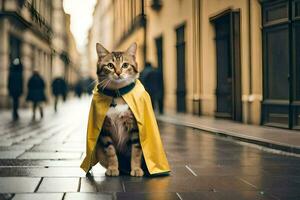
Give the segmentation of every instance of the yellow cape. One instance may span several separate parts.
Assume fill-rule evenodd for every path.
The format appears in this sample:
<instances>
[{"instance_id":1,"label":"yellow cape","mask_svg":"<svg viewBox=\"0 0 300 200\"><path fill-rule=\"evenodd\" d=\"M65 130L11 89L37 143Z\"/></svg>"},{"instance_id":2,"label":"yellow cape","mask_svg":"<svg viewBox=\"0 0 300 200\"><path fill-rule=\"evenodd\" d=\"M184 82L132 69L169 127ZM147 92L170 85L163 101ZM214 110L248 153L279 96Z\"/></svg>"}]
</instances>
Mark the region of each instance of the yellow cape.
<instances>
[{"instance_id":1,"label":"yellow cape","mask_svg":"<svg viewBox=\"0 0 300 200\"><path fill-rule=\"evenodd\" d=\"M170 168L163 147L161 140L159 131L153 110L150 97L138 79L136 84L132 90L122 96L125 101L133 113L137 122L139 131L140 141L146 165L148 170L151 175L170 172ZM93 93L93 97L89 113L87 132L87 137L86 156L81 165L82 169L87 172L98 162L106 167L101 161L97 160L96 153L96 148L97 140L99 135L107 112L113 98L99 93L95 87Z\"/></svg>"}]
</instances>

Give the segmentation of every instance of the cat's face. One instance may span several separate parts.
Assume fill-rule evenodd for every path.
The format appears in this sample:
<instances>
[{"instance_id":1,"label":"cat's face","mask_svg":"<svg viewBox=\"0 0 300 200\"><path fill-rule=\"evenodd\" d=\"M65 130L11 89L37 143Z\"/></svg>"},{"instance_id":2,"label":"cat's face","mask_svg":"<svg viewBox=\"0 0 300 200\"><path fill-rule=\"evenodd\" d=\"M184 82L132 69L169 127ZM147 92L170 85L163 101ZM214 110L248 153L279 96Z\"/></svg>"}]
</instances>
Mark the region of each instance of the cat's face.
<instances>
[{"instance_id":1,"label":"cat's face","mask_svg":"<svg viewBox=\"0 0 300 200\"><path fill-rule=\"evenodd\" d=\"M139 76L137 64L135 58L136 51L137 47L136 43L133 43L126 51L120 52L110 52L105 49L101 44L97 43L96 48L98 56L97 71L98 80L100 88L117 89L128 85L136 80Z\"/></svg>"}]
</instances>

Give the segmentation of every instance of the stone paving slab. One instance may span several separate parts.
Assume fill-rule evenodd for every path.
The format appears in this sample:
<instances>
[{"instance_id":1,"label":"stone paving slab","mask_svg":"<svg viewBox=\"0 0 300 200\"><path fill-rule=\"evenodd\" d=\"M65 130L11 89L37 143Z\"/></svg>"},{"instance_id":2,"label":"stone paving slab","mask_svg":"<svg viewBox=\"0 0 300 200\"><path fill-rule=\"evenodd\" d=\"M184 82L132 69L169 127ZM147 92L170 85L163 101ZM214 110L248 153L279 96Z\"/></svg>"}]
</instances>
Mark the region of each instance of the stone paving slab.
<instances>
[{"instance_id":1,"label":"stone paving slab","mask_svg":"<svg viewBox=\"0 0 300 200\"><path fill-rule=\"evenodd\" d=\"M64 198L64 200L112 200L114 199L114 195L112 194L94 193L67 193Z\"/></svg>"},{"instance_id":2,"label":"stone paving slab","mask_svg":"<svg viewBox=\"0 0 300 200\"><path fill-rule=\"evenodd\" d=\"M116 199L119 200L153 200L181 200L176 193L168 192L160 192L150 193L132 192L125 192L119 193L120 192L116 193ZM194 200L196 200L195 198Z\"/></svg>"},{"instance_id":3,"label":"stone paving slab","mask_svg":"<svg viewBox=\"0 0 300 200\"><path fill-rule=\"evenodd\" d=\"M11 151L0 151L0 159L14 159L16 158L25 152L24 150L20 151L13 150Z\"/></svg>"},{"instance_id":4,"label":"stone paving slab","mask_svg":"<svg viewBox=\"0 0 300 200\"><path fill-rule=\"evenodd\" d=\"M80 151L80 153L72 152L73 153L69 152L26 152L19 157L17 158L22 159L61 159L59 160L66 159L80 159L82 154Z\"/></svg>"},{"instance_id":5,"label":"stone paving slab","mask_svg":"<svg viewBox=\"0 0 300 200\"><path fill-rule=\"evenodd\" d=\"M42 145L37 145L31 149L29 150L34 151L39 151L39 152L43 151L47 151L49 152L54 151L71 152L81 152L85 151L85 147L81 146L71 146L63 145L49 144L51 145L44 144L40 144Z\"/></svg>"},{"instance_id":6,"label":"stone paving slab","mask_svg":"<svg viewBox=\"0 0 300 200\"><path fill-rule=\"evenodd\" d=\"M116 179L112 177L94 177L93 179L83 178L81 178L81 183L80 192L123 192L123 188L122 183L119 179Z\"/></svg>"},{"instance_id":7,"label":"stone paving slab","mask_svg":"<svg viewBox=\"0 0 300 200\"><path fill-rule=\"evenodd\" d=\"M32 145L39 144L45 139L41 138L34 138L30 137L25 139L24 139L20 142L19 142L15 144L24 145L29 145L33 144Z\"/></svg>"},{"instance_id":8,"label":"stone paving slab","mask_svg":"<svg viewBox=\"0 0 300 200\"><path fill-rule=\"evenodd\" d=\"M244 200L242 199L263 200L273 200L277 199L267 194L255 191L244 191L240 192L236 191L232 192L218 192L214 191L206 192L201 191L203 192L196 192L184 193L180 192L178 193L181 198L181 199L198 200L217 199L225 199L223 200L231 199Z\"/></svg>"},{"instance_id":9,"label":"stone paving slab","mask_svg":"<svg viewBox=\"0 0 300 200\"><path fill-rule=\"evenodd\" d=\"M74 167L78 168L80 165L82 161L80 160L44 160L36 159L38 160L22 159L0 159L0 167L4 167L2 168L9 167L35 167L33 166L42 167Z\"/></svg>"},{"instance_id":10,"label":"stone paving slab","mask_svg":"<svg viewBox=\"0 0 300 200\"><path fill-rule=\"evenodd\" d=\"M187 178L179 177L181 178L168 177L139 181L125 181L124 183L126 192L137 192L135 191L144 192L183 192L204 191L209 191L213 190L220 191L233 191L237 190L246 191L253 191L257 189L250 185L234 177L228 176L220 176L216 177L210 176L198 176L191 178Z\"/></svg>"},{"instance_id":11,"label":"stone paving slab","mask_svg":"<svg viewBox=\"0 0 300 200\"><path fill-rule=\"evenodd\" d=\"M80 186L79 183L80 178L43 178L43 179L37 191L38 193L41 192L76 192L78 191Z\"/></svg>"},{"instance_id":12,"label":"stone paving slab","mask_svg":"<svg viewBox=\"0 0 300 200\"><path fill-rule=\"evenodd\" d=\"M21 194L16 194L13 198L13 200L62 200L64 193L19 193Z\"/></svg>"},{"instance_id":13,"label":"stone paving slab","mask_svg":"<svg viewBox=\"0 0 300 200\"><path fill-rule=\"evenodd\" d=\"M0 170L0 177L8 176L16 176L23 177L21 176L40 177L85 177L85 175L84 171L79 168L79 166L77 167L1 167Z\"/></svg>"},{"instance_id":14,"label":"stone paving slab","mask_svg":"<svg viewBox=\"0 0 300 200\"><path fill-rule=\"evenodd\" d=\"M82 142L71 142L67 141L63 143L63 146L66 147L75 148L80 147L83 148L81 147L85 148L85 144Z\"/></svg>"},{"instance_id":15,"label":"stone paving slab","mask_svg":"<svg viewBox=\"0 0 300 200\"><path fill-rule=\"evenodd\" d=\"M14 144L16 145L6 146L0 146L0 151L11 151L20 150L18 151L23 150L28 150L30 149L35 145L31 144L22 145L18 145Z\"/></svg>"},{"instance_id":16,"label":"stone paving slab","mask_svg":"<svg viewBox=\"0 0 300 200\"><path fill-rule=\"evenodd\" d=\"M0 198L1 200L4 199L2 200L12 199L14 196L14 194L6 193L0 193Z\"/></svg>"},{"instance_id":17,"label":"stone paving slab","mask_svg":"<svg viewBox=\"0 0 300 200\"><path fill-rule=\"evenodd\" d=\"M190 167L197 175L208 176L213 176L216 174L221 174L224 176L248 176L246 175L253 176L260 175L269 173L267 171L260 168L255 168L251 166L245 166L239 167L241 166L236 167L228 166L211 166L207 167L197 166L190 166Z\"/></svg>"},{"instance_id":18,"label":"stone paving slab","mask_svg":"<svg viewBox=\"0 0 300 200\"><path fill-rule=\"evenodd\" d=\"M0 141L0 146L2 146L7 147L12 145L14 143L11 141L5 140L1 140L3 141Z\"/></svg>"},{"instance_id":19,"label":"stone paving slab","mask_svg":"<svg viewBox=\"0 0 300 200\"><path fill-rule=\"evenodd\" d=\"M39 183L41 179L41 178L22 177L1 177L0 180L0 193L11 193L34 192Z\"/></svg>"},{"instance_id":20,"label":"stone paving slab","mask_svg":"<svg viewBox=\"0 0 300 200\"><path fill-rule=\"evenodd\" d=\"M265 192L269 194L273 194L271 195L278 199L289 200L299 200L300 198L299 199L300 195L300 191L299 188L288 188L283 189L266 189Z\"/></svg>"}]
</instances>

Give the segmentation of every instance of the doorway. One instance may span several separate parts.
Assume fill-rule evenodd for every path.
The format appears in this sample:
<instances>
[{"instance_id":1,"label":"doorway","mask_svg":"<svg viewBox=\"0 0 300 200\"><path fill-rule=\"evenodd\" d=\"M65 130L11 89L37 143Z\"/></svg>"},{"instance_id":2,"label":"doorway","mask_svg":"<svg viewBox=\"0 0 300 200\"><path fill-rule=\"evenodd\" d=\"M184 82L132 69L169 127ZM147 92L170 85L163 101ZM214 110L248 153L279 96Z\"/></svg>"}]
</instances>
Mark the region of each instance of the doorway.
<instances>
[{"instance_id":1,"label":"doorway","mask_svg":"<svg viewBox=\"0 0 300 200\"><path fill-rule=\"evenodd\" d=\"M292 129L300 129L300 56L300 0L271 0L262 2L263 49L263 91L262 114L262 124L266 125Z\"/></svg>"},{"instance_id":2,"label":"doorway","mask_svg":"<svg viewBox=\"0 0 300 200\"><path fill-rule=\"evenodd\" d=\"M185 23L177 28L176 29L176 47L177 67L177 86L176 93L177 99L176 97L177 103L177 112L186 112L186 90L185 71Z\"/></svg>"},{"instance_id":3,"label":"doorway","mask_svg":"<svg viewBox=\"0 0 300 200\"><path fill-rule=\"evenodd\" d=\"M217 75L216 94L216 109L215 116L225 118L231 119L237 121L242 121L242 113L241 90L241 78L240 55L240 14L241 13L229 10L211 19L212 23L214 24L215 32L216 58Z\"/></svg>"}]
</instances>

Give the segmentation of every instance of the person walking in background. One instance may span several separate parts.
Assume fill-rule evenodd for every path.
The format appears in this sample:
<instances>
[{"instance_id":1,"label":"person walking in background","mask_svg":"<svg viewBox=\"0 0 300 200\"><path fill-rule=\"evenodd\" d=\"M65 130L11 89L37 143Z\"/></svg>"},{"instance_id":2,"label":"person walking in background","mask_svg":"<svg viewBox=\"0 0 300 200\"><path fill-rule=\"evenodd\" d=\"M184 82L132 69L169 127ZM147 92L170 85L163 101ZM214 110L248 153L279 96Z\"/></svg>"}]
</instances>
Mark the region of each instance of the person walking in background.
<instances>
[{"instance_id":1,"label":"person walking in background","mask_svg":"<svg viewBox=\"0 0 300 200\"><path fill-rule=\"evenodd\" d=\"M43 118L43 111L42 102L45 102L46 100L45 91L44 93L45 87L45 83L43 79L38 72L38 71L35 70L32 75L28 82L28 94L26 100L28 101L32 101L33 105L33 115L32 119L35 120L36 116L36 108L38 107L39 109L41 118Z\"/></svg>"},{"instance_id":2,"label":"person walking in background","mask_svg":"<svg viewBox=\"0 0 300 200\"><path fill-rule=\"evenodd\" d=\"M74 88L75 93L77 97L81 98L81 96L83 92L82 81L80 80L78 80Z\"/></svg>"},{"instance_id":3,"label":"person walking in background","mask_svg":"<svg viewBox=\"0 0 300 200\"><path fill-rule=\"evenodd\" d=\"M21 63L19 58L15 58L11 64L9 71L8 86L9 95L11 96L13 104L13 111L12 109L13 120L15 121L19 119L18 109L19 107L19 99L23 92L23 72L22 74L23 67Z\"/></svg>"},{"instance_id":4,"label":"person walking in background","mask_svg":"<svg viewBox=\"0 0 300 200\"><path fill-rule=\"evenodd\" d=\"M158 83L157 96L159 113L162 114L164 113L164 87L163 78L163 74L161 70L162 69L158 69L156 70L157 72L157 81L158 79L157 85Z\"/></svg>"},{"instance_id":5,"label":"person walking in background","mask_svg":"<svg viewBox=\"0 0 300 200\"><path fill-rule=\"evenodd\" d=\"M54 102L54 109L56 113L57 111L57 106L60 95L63 99L63 101L65 101L67 96L67 91L68 89L66 81L62 78L58 77L59 78L55 78L52 83L52 93L54 96L55 97Z\"/></svg>"},{"instance_id":6,"label":"person walking in background","mask_svg":"<svg viewBox=\"0 0 300 200\"><path fill-rule=\"evenodd\" d=\"M143 70L140 75L140 79L144 86L146 90L149 94L151 98L153 109L155 110L159 98L159 94L161 93L159 85L160 84L159 79L159 75L158 71L154 68L150 62L146 62L145 68Z\"/></svg>"},{"instance_id":7,"label":"person walking in background","mask_svg":"<svg viewBox=\"0 0 300 200\"><path fill-rule=\"evenodd\" d=\"M144 86L147 91L147 87L146 89L147 85L146 80L149 73L153 71L153 68L151 63L150 62L146 62L145 65L144 69L141 71L140 76L139 78L142 83Z\"/></svg>"},{"instance_id":8,"label":"person walking in background","mask_svg":"<svg viewBox=\"0 0 300 200\"><path fill-rule=\"evenodd\" d=\"M86 80L86 85L87 93L88 95L92 95L93 90L95 86L96 81L91 77L88 77Z\"/></svg>"}]
</instances>

